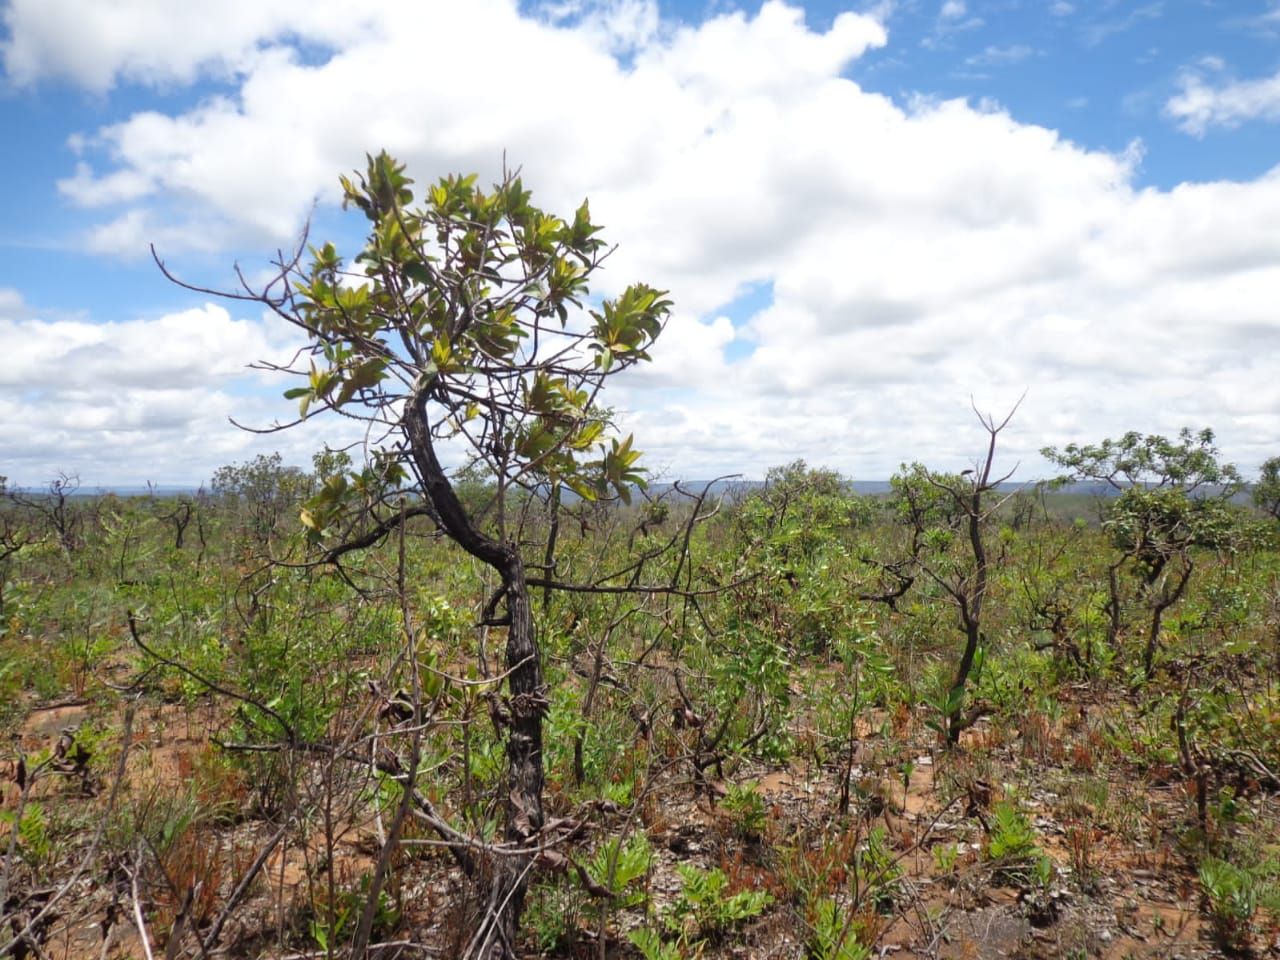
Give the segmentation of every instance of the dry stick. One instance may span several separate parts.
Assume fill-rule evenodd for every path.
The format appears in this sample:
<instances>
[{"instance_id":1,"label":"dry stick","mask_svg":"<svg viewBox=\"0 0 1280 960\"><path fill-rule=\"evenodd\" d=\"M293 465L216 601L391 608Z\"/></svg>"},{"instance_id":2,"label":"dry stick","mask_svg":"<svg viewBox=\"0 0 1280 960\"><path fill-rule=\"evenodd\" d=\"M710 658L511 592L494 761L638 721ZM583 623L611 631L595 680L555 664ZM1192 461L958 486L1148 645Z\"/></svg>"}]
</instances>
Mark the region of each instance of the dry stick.
<instances>
[{"instance_id":1,"label":"dry stick","mask_svg":"<svg viewBox=\"0 0 1280 960\"><path fill-rule=\"evenodd\" d=\"M161 854L155 845L144 835L141 842L151 851L161 875L175 901L179 906L166 941L166 960L173 960L173 954L186 931L191 907L203 887L203 881L188 885L184 893L164 866ZM208 955L205 945L196 934L196 946L203 960L208 960Z\"/></svg>"},{"instance_id":2,"label":"dry stick","mask_svg":"<svg viewBox=\"0 0 1280 960\"><path fill-rule=\"evenodd\" d=\"M504 955L513 955L512 945L505 942L499 921L521 881L532 871L535 860L531 857L524 867L520 876L507 892L500 903L494 904L492 898L484 920L463 955L464 960L474 957L479 958L485 956L495 937L503 940L503 945L506 951ZM492 890L496 899L497 886ZM483 934L483 939L476 943Z\"/></svg>"},{"instance_id":3,"label":"dry stick","mask_svg":"<svg viewBox=\"0 0 1280 960\"><path fill-rule=\"evenodd\" d=\"M232 911L239 903L277 845L284 837L290 824L287 820L269 840L249 867L232 893L212 926L208 935L204 938L206 949L212 949L216 946L222 930Z\"/></svg>"},{"instance_id":4,"label":"dry stick","mask_svg":"<svg viewBox=\"0 0 1280 960\"><path fill-rule=\"evenodd\" d=\"M8 955L19 942L28 935L62 898L67 895L96 855L123 782L127 758L132 742L132 728L134 716L134 705L131 701L126 708L122 737L122 748L116 771L115 779L107 804L89 847L73 873L25 926L0 948L0 958Z\"/></svg>"},{"instance_id":5,"label":"dry stick","mask_svg":"<svg viewBox=\"0 0 1280 960\"><path fill-rule=\"evenodd\" d=\"M367 896L352 945L352 957L357 960L365 954L380 896L392 855L398 845L406 818L411 808L421 752L421 743L425 724L418 723L413 736L409 767L403 783L401 800L384 842L372 875ZM405 655L409 663L412 688L412 707L415 716L422 716L422 693L416 653L416 636L409 607L405 576L405 525L402 521L399 527L399 546L397 576L397 584L406 639Z\"/></svg>"},{"instance_id":6,"label":"dry stick","mask_svg":"<svg viewBox=\"0 0 1280 960\"><path fill-rule=\"evenodd\" d=\"M106 960L113 942L117 925L114 924L105 928L103 940L99 955L99 960Z\"/></svg>"},{"instance_id":7,"label":"dry stick","mask_svg":"<svg viewBox=\"0 0 1280 960\"><path fill-rule=\"evenodd\" d=\"M146 645L141 639L134 613L129 610L128 621L131 635L136 645L155 660L172 667L189 676L213 691L255 707L270 716L278 723L288 739L289 745L294 748L305 747L298 743L295 732L280 714L266 705L252 698L223 687L176 661L165 657ZM267 856L284 835L288 826L287 822L280 832L272 838L266 850L262 852L233 894L232 898L222 912L215 927L215 933L219 936L231 909L247 890L249 883L264 864ZM215 935L203 940L196 938L202 954L217 942ZM337 758L338 750L329 752L333 759Z\"/></svg>"},{"instance_id":8,"label":"dry stick","mask_svg":"<svg viewBox=\"0 0 1280 960\"><path fill-rule=\"evenodd\" d=\"M408 940L398 940L369 944L369 951L394 949L402 951L414 951L430 956L445 956L442 952L431 947ZM312 951L310 952L287 954L280 956L277 960L318 960L327 954L323 951Z\"/></svg>"},{"instance_id":9,"label":"dry stick","mask_svg":"<svg viewBox=\"0 0 1280 960\"><path fill-rule=\"evenodd\" d=\"M162 655L148 646L141 640L134 611L129 610L127 618L131 636L135 644L145 653L160 663L175 669L213 691L256 708L269 716L279 724L291 743L297 738L291 725L275 710L253 698L222 686L177 661Z\"/></svg>"},{"instance_id":10,"label":"dry stick","mask_svg":"<svg viewBox=\"0 0 1280 960\"><path fill-rule=\"evenodd\" d=\"M188 887L173 923L166 941L165 960L176 960L180 948L183 935L191 918L191 910L195 900L203 888L203 880ZM203 957L208 957L204 947L196 933L197 944Z\"/></svg>"},{"instance_id":11,"label":"dry stick","mask_svg":"<svg viewBox=\"0 0 1280 960\"><path fill-rule=\"evenodd\" d=\"M89 699L81 697L74 697L70 698L34 705L29 708L30 713L56 710L71 707L87 706L90 702Z\"/></svg>"},{"instance_id":12,"label":"dry stick","mask_svg":"<svg viewBox=\"0 0 1280 960\"><path fill-rule=\"evenodd\" d=\"M153 955L140 903L137 879L137 873L141 863L141 849L135 858L134 870L130 872L133 914L146 960L154 960Z\"/></svg>"}]
</instances>

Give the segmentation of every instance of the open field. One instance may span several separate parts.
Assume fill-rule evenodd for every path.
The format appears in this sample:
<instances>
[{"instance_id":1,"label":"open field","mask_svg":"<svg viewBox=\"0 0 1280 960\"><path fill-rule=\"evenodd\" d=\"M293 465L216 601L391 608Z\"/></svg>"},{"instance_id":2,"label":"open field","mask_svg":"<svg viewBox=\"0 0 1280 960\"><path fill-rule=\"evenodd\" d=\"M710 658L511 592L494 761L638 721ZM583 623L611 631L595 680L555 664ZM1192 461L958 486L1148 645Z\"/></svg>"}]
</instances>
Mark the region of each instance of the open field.
<instances>
[{"instance_id":1,"label":"open field","mask_svg":"<svg viewBox=\"0 0 1280 960\"><path fill-rule=\"evenodd\" d=\"M795 465L732 504L669 492L661 503L564 505L556 513L555 577L584 589L533 594L546 686L543 714L544 806L516 953L560 957L1199 957L1274 952L1280 940L1280 559L1274 522L1240 511L1230 546L1192 549L1194 575L1162 615L1151 671L1144 668L1154 588L1125 563L1106 529L1060 517L1062 505L1027 492L984 519L988 574L977 659L960 705L947 701L965 639L951 588L973 576L964 540L944 516L921 551L898 499L864 500ZM16 957L344 956L358 930L385 955L463 956L485 904L484 874L503 851L505 733L519 704L502 685L505 627L492 616L487 576L420 517L364 551L326 558L294 525L300 491L284 487L239 496L76 500L65 541L15 504L4 509L12 552L5 558L1 674L5 746L0 876L5 942ZM545 545L551 516L531 503L520 518L522 541Z\"/></svg>"}]
</instances>

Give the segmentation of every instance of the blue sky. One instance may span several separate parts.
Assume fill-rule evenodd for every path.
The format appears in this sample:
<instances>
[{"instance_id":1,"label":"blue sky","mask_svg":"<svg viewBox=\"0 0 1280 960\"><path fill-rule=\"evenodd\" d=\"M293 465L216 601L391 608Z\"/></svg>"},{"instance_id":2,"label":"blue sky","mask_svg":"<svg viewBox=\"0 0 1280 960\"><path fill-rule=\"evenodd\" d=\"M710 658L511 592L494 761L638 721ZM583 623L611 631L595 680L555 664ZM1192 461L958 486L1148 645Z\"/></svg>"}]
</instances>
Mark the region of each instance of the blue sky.
<instances>
[{"instance_id":1,"label":"blue sky","mask_svg":"<svg viewBox=\"0 0 1280 960\"><path fill-rule=\"evenodd\" d=\"M220 464L278 446L297 463L329 437L322 424L263 442L230 428L226 417L271 422L284 383L244 371L247 362L296 346L289 329L239 307L170 286L147 257L149 241L188 279L218 287L234 280L233 263L254 272L311 217L313 234L354 246L359 232L333 204L336 175L384 145L406 158L421 181L459 167L495 175L504 149L546 203L567 206L587 193L620 249L615 266L673 291L679 309L653 367L615 395L657 466L679 475L762 470L798 456L871 480L907 459L957 467L979 446L969 400L998 409L1031 388L1009 437L1008 455L1038 476L1040 445L1210 425L1246 472L1280 449L1280 396L1267 351L1279 355L1277 214L1280 204L1280 4L1267 0L1079 0L921 0L747 4L613 0L435 2L418 4L235 0L212 14L158 0L9 0L3 3L2 151L0 343L13 362L0 379L0 473L30 484L65 468L91 482L200 482ZM410 40L456 34L494 43L496 65L476 80L459 53ZM533 81L519 61L532 48L552 65Z\"/></svg>"}]
</instances>

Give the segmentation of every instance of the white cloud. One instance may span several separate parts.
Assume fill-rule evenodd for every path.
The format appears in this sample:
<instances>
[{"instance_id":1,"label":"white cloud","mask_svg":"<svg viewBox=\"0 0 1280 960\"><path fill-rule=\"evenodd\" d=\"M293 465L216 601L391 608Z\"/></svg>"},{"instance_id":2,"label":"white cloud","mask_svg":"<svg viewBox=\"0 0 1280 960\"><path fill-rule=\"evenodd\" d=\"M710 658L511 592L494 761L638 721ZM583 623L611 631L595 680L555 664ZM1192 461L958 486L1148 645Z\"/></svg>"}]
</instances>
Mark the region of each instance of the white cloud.
<instances>
[{"instance_id":1,"label":"white cloud","mask_svg":"<svg viewBox=\"0 0 1280 960\"><path fill-rule=\"evenodd\" d=\"M1200 71L1187 71L1181 77L1181 91L1167 101L1164 108L1165 114L1175 120L1180 129L1199 138L1214 126L1232 128L1254 119L1280 120L1280 71L1268 77L1242 81L1227 81L1216 85L1209 82ZM1217 63L1202 64L1215 71L1221 71L1224 65L1217 59Z\"/></svg>"},{"instance_id":2,"label":"white cloud","mask_svg":"<svg viewBox=\"0 0 1280 960\"><path fill-rule=\"evenodd\" d=\"M566 0L558 3L544 3L536 9L552 23L575 25L587 33L595 34L609 50L622 53L633 51L653 39L659 31L660 17L656 0Z\"/></svg>"},{"instance_id":3,"label":"white cloud","mask_svg":"<svg viewBox=\"0 0 1280 960\"><path fill-rule=\"evenodd\" d=\"M1084 40L1091 45L1097 45L1116 35L1163 17L1165 11L1163 0L1158 0L1129 9L1124 15L1094 20L1085 24L1083 30ZM1115 4L1104 4L1103 9L1108 12Z\"/></svg>"},{"instance_id":4,"label":"white cloud","mask_svg":"<svg viewBox=\"0 0 1280 960\"><path fill-rule=\"evenodd\" d=\"M88 484L205 480L218 465L246 456L250 450L282 448L297 462L321 442L314 436L280 436L261 441L229 424L230 416L262 427L290 415L290 404L272 399L284 389L273 381L268 396L261 395L261 375L248 370L248 363L266 359L285 360L297 345L288 331L264 321L234 320L221 305L208 305L152 319L100 324L81 319L40 319L18 299L0 290L0 342L6 343L6 362L0 369L0 444L7 472L14 481L34 485L62 471L78 474Z\"/></svg>"},{"instance_id":5,"label":"white cloud","mask_svg":"<svg viewBox=\"0 0 1280 960\"><path fill-rule=\"evenodd\" d=\"M1035 48L1025 44L1016 44L1003 47L989 45L979 53L968 57L965 62L970 65L979 66L997 66L1018 63L1036 54Z\"/></svg>"},{"instance_id":6,"label":"white cloud","mask_svg":"<svg viewBox=\"0 0 1280 960\"><path fill-rule=\"evenodd\" d=\"M371 22L365 13L340 0L223 0L215 4L174 3L169 0L10 0L1 16L9 37L0 42L0 52L8 77L20 86L48 78L65 79L102 94L122 80L163 86L188 83L203 72L224 77L250 71L265 45L290 39L337 48L362 41Z\"/></svg>"},{"instance_id":7,"label":"white cloud","mask_svg":"<svg viewBox=\"0 0 1280 960\"><path fill-rule=\"evenodd\" d=\"M967 9L964 0L945 0L940 9L939 14L940 18L947 20L959 19L965 15Z\"/></svg>"},{"instance_id":8,"label":"white cloud","mask_svg":"<svg viewBox=\"0 0 1280 960\"><path fill-rule=\"evenodd\" d=\"M81 168L62 185L66 195L100 217L94 248L139 250L158 236L167 250L269 247L292 239L314 196L333 202L336 175L385 145L422 181L457 168L496 176L503 154L522 167L539 203L563 211L586 197L618 249L602 275L602 293L639 278L671 290L678 308L648 370L629 373L610 396L655 464L687 477L730 471L753 473L798 456L863 477L884 477L902 458L964 466L982 439L968 402L1000 413L1031 388L1007 436L1008 463L1023 459L1025 477L1045 472L1034 452L1044 444L1095 440L1131 429L1169 433L1184 425L1215 427L1228 454L1249 466L1279 451L1280 383L1268 361L1280 332L1272 293L1280 284L1280 173L1246 183L1185 184L1167 191L1132 186L1141 146L1116 154L1086 149L985 103L913 101L904 107L847 79L849 64L888 38L876 19L845 12L823 30L809 29L798 10L770 1L755 15L725 13L693 27L634 20L610 34L591 18L625 6L578 6L561 18L521 16L513 2L367 4L363 30L334 40L332 56L305 61L289 51L289 31L265 25L163 67L171 79L233 61L241 74L231 93L182 112L140 114L82 138ZM135 384L97 401L144 440L155 418L168 415L194 362L185 354L141 366L156 386L139 394L127 358L175 338L111 327L76 357L114 357L99 381ZM35 337L54 357L31 356L0 402L17 406L91 331ZM243 406L250 418L271 407L225 385L234 374L220 366L197 394L201 430ZM204 359L225 351L237 365L273 343L265 328L224 317L212 324L227 340L201 344ZM102 448L106 427L70 398L53 407L63 450ZM139 40L128 58L108 59L79 80L89 87L164 59ZM437 44L424 75L423 36L473 36L485 35L488 67L477 72L471 44ZM773 288L749 317L724 315L745 290ZM7 427L0 444L5 453L38 441L37 427ZM55 77L71 55L52 39L44 62ZM38 424L41 407L16 409L20 422ZM29 50L33 39L19 31L10 43Z\"/></svg>"}]
</instances>

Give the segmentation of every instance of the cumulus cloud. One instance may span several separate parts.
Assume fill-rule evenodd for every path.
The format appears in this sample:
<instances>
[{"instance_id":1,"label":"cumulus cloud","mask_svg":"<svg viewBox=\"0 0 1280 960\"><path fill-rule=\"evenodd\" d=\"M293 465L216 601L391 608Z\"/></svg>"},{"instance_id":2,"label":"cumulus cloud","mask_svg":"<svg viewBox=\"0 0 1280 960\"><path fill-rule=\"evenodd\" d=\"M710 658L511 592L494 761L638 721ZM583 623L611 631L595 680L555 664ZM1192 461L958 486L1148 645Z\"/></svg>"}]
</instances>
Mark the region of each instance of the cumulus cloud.
<instances>
[{"instance_id":1,"label":"cumulus cloud","mask_svg":"<svg viewBox=\"0 0 1280 960\"><path fill-rule=\"evenodd\" d=\"M229 416L260 427L290 415L289 405L277 399L279 388L263 395L259 376L247 368L254 361L285 358L297 347L290 333L266 322L234 319L223 306L209 305L153 318L114 323L95 323L81 318L48 320L0 290L0 342L6 343L6 362L0 370L0 451L11 479L32 485L63 471L80 475L88 483L141 483L148 480L198 482L209 477L215 467L262 449L284 448L296 460L305 460L308 439L318 449L320 439L285 436L260 441L230 424Z\"/></svg>"},{"instance_id":2,"label":"cumulus cloud","mask_svg":"<svg viewBox=\"0 0 1280 960\"><path fill-rule=\"evenodd\" d=\"M1280 118L1280 71L1270 76L1249 80L1227 80L1216 84L1207 79L1203 71L1185 71L1180 80L1181 90L1166 102L1164 110L1184 132L1201 138L1213 126L1232 128L1251 120L1260 119L1274 121ZM1225 65L1214 57L1215 62L1201 64L1208 69L1220 72Z\"/></svg>"},{"instance_id":3,"label":"cumulus cloud","mask_svg":"<svg viewBox=\"0 0 1280 960\"><path fill-rule=\"evenodd\" d=\"M602 40L604 46L617 53L625 53L635 50L654 38L659 31L660 15L656 0L560 0L560 2L544 3L535 9L552 23L572 25Z\"/></svg>"},{"instance_id":4,"label":"cumulus cloud","mask_svg":"<svg viewBox=\"0 0 1280 960\"><path fill-rule=\"evenodd\" d=\"M638 278L670 290L678 306L650 369L628 372L610 397L655 464L683 477L738 471L754 474L797 455L866 478L884 477L906 458L951 468L967 465L982 439L969 399L999 415L1031 389L1005 438L1009 464L1022 459L1024 477L1044 474L1037 448L1138 430L1169 433L1184 425L1216 427L1227 453L1247 467L1276 452L1280 384L1266 360L1280 335L1272 292L1280 282L1280 173L1246 183L1184 184L1172 190L1134 188L1139 146L1117 154L1084 148L990 104L919 99L900 104L849 79L850 64L889 38L875 17L844 12L820 31L777 0L752 13L726 12L698 24L651 23L645 4L585 4L523 15L514 2L478 0L464 4L367 3L359 31L329 38L330 52L303 57L293 28L262 22L168 62L142 40L77 79L90 88L106 77L186 76L218 65L238 71L233 91L183 111L142 113L82 137L80 167L61 189L96 219L96 250L135 248L161 235L167 248L217 249L289 241L315 198L335 200L334 176L385 145L421 180L458 168L496 177L505 151L547 207L569 210L586 196L617 249L597 288L607 294ZM151 372L156 389L107 408L143 435L196 361L182 353ZM4 402L15 405L59 362L91 332L77 327L31 353ZM261 354L268 328L223 316L212 323L231 344L205 343L199 356ZM197 415L208 430L228 411L267 403L209 380ZM49 50L12 74L67 77L72 53L38 30ZM113 327L75 356L126 359L140 334ZM423 36L475 36L486 36L487 68L475 70L475 48L463 43L433 44L429 76L423 73ZM66 415L53 434L99 445L108 426ZM10 46L29 51L37 40L18 29ZM598 18L635 14L610 33ZM741 308L745 290L772 294ZM0 447L21 450L22 439L6 433ZM35 422L39 410L28 404L16 413Z\"/></svg>"},{"instance_id":5,"label":"cumulus cloud","mask_svg":"<svg viewBox=\"0 0 1280 960\"><path fill-rule=\"evenodd\" d=\"M0 17L9 34L0 44L6 74L15 84L24 85L51 78L69 81L94 92L105 93L121 80L163 86L188 83L203 73L229 77L252 70L260 53L271 45L290 41L336 48L360 41L371 23L365 13L339 0L274 0L270 4L249 0L225 0L217 4L177 4L162 0L113 0L107 3L78 0L10 0Z\"/></svg>"}]
</instances>

